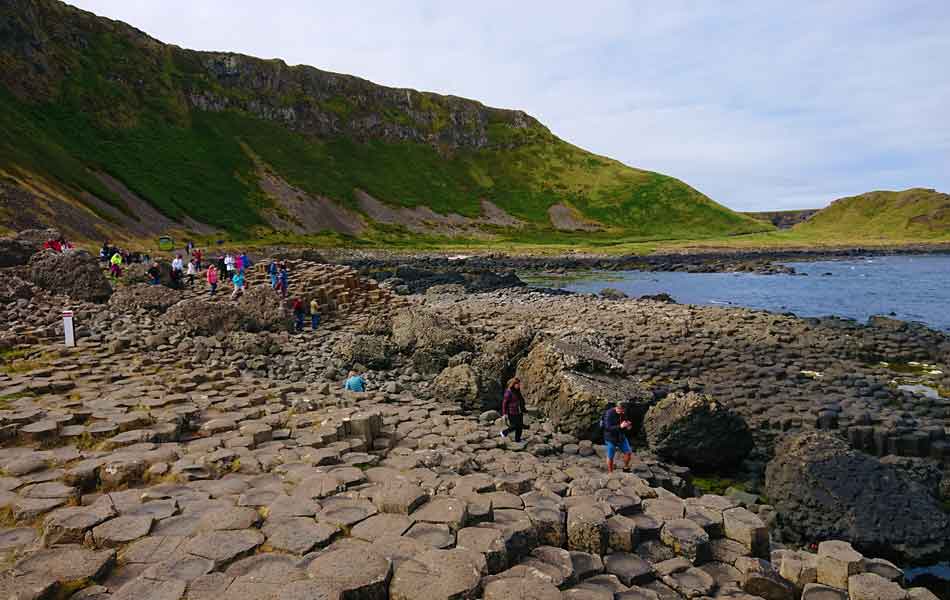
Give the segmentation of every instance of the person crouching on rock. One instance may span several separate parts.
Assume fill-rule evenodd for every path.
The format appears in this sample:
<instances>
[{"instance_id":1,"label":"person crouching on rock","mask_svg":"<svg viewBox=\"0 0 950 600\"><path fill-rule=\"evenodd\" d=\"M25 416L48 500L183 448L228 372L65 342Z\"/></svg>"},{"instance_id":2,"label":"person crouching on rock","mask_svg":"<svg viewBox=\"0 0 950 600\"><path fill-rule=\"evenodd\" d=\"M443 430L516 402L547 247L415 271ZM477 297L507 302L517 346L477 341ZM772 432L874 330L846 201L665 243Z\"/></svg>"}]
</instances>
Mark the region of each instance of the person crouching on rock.
<instances>
[{"instance_id":1,"label":"person crouching on rock","mask_svg":"<svg viewBox=\"0 0 950 600\"><path fill-rule=\"evenodd\" d=\"M632 428L632 423L625 419L625 410L623 404L618 404L614 407L608 408L602 419L602 424L607 452L607 467L608 473L612 473L614 469L614 456L619 449L624 455L624 470L628 472L632 458L632 448L624 432Z\"/></svg>"},{"instance_id":2,"label":"person crouching on rock","mask_svg":"<svg viewBox=\"0 0 950 600\"><path fill-rule=\"evenodd\" d=\"M344 384L345 391L358 392L360 393L365 392L366 383L364 378L355 371L350 371L347 379Z\"/></svg>"},{"instance_id":3,"label":"person crouching on rock","mask_svg":"<svg viewBox=\"0 0 950 600\"><path fill-rule=\"evenodd\" d=\"M245 279L244 275L242 271L233 271L232 282L234 288L231 296L232 301L242 294L245 286Z\"/></svg>"},{"instance_id":4,"label":"person crouching on rock","mask_svg":"<svg viewBox=\"0 0 950 600\"><path fill-rule=\"evenodd\" d=\"M149 285L159 285L161 282L161 272L158 263L154 261L147 271L147 275L149 276Z\"/></svg>"},{"instance_id":5,"label":"person crouching on rock","mask_svg":"<svg viewBox=\"0 0 950 600\"><path fill-rule=\"evenodd\" d=\"M504 393L502 404L502 415L506 419L507 427L501 431L501 437L506 438L510 432L514 432L515 436L515 442L520 442L524 426L523 417L525 410L525 401L521 392L521 384L519 379L516 377L509 380Z\"/></svg>"}]
</instances>

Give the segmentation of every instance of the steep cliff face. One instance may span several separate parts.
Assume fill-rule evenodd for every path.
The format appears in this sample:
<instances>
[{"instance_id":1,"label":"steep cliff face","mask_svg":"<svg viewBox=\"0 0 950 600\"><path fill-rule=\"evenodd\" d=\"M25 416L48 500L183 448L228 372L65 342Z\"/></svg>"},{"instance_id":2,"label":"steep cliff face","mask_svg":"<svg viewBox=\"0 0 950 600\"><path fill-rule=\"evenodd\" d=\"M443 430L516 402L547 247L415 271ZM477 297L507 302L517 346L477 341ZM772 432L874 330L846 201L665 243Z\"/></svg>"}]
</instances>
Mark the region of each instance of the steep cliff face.
<instances>
[{"instance_id":1,"label":"steep cliff face","mask_svg":"<svg viewBox=\"0 0 950 600\"><path fill-rule=\"evenodd\" d=\"M574 215L580 231L653 237L720 235L761 230L769 226L726 209L675 178L635 169L566 144L525 112L492 108L473 100L377 85L357 77L230 53L192 51L159 42L131 26L97 16L54 0L0 0L0 173L10 185L50 191L48 206L61 196L86 207L104 226L128 218L142 220L136 206L144 202L181 224L187 219L245 235L293 227L295 233L312 233L337 226L293 213L310 202L348 212L343 221L367 223L360 234L403 225L376 221L365 211L365 196L392 208L435 213L453 222L465 220L467 236L475 229L504 230L484 208L505 214L503 221L538 235L564 228L551 220L551 208ZM292 204L283 203L268 190L291 187L295 190ZM10 210L0 193L0 215ZM121 182L123 194L103 181Z\"/></svg>"}]
</instances>

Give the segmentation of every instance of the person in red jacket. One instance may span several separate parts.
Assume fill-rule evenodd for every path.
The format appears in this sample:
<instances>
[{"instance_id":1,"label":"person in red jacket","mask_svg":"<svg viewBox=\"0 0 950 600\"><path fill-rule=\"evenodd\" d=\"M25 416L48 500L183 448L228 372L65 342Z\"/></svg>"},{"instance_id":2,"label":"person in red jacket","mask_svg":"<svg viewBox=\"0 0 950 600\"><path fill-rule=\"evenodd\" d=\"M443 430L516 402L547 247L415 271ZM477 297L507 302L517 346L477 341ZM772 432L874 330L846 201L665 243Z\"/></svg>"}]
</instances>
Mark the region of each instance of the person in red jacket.
<instances>
[{"instance_id":1,"label":"person in red jacket","mask_svg":"<svg viewBox=\"0 0 950 600\"><path fill-rule=\"evenodd\" d=\"M521 392L521 381L516 377L509 380L505 390L502 405L502 415L506 420L507 426L501 433L501 437L506 438L510 432L514 432L515 438L515 442L520 442L524 425L525 402Z\"/></svg>"}]
</instances>

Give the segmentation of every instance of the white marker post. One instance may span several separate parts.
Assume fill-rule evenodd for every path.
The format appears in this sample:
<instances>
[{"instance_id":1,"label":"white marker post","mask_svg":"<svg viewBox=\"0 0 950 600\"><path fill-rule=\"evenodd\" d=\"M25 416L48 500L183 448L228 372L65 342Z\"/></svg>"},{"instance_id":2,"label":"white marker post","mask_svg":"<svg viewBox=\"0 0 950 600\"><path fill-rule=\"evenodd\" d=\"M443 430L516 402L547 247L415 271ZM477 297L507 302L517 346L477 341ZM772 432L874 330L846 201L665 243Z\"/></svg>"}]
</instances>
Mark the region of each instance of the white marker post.
<instances>
[{"instance_id":1,"label":"white marker post","mask_svg":"<svg viewBox=\"0 0 950 600\"><path fill-rule=\"evenodd\" d=\"M63 310L63 321L65 340L65 345L68 347L73 347L76 345L75 340L73 318L73 311L69 310Z\"/></svg>"}]
</instances>

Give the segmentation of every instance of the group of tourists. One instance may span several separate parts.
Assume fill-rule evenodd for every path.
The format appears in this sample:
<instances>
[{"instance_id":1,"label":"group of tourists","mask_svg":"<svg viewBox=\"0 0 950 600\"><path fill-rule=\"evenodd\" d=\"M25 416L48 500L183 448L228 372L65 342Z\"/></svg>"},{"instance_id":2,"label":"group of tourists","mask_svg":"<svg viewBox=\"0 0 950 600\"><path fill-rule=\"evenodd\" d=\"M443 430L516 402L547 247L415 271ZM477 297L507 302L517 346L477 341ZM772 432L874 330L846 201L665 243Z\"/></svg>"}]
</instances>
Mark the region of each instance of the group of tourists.
<instances>
[{"instance_id":1,"label":"group of tourists","mask_svg":"<svg viewBox=\"0 0 950 600\"><path fill-rule=\"evenodd\" d=\"M608 473L612 473L614 469L614 460L617 453L622 453L624 460L624 471L629 471L633 455L632 448L628 435L634 432L633 423L626 417L626 408L623 403L619 403L614 406L609 406L602 415L599 426L602 431L606 449L606 461ZM521 442L523 430L525 429L524 416L526 410L525 401L521 391L521 380L516 377L508 381L502 400L501 411L506 426L500 433L501 437L506 439L513 432L515 442Z\"/></svg>"},{"instance_id":2,"label":"group of tourists","mask_svg":"<svg viewBox=\"0 0 950 600\"><path fill-rule=\"evenodd\" d=\"M124 265L136 263L148 263L150 259L149 255L137 252L130 252L111 245L106 240L103 244L99 252L99 262L108 266L110 275L114 281L119 279L122 275Z\"/></svg>"},{"instance_id":3,"label":"group of tourists","mask_svg":"<svg viewBox=\"0 0 950 600\"><path fill-rule=\"evenodd\" d=\"M51 250L58 253L64 253L74 248L73 246L69 241L68 243L62 235L57 238L51 238L44 242L43 248L47 250Z\"/></svg>"}]
</instances>

